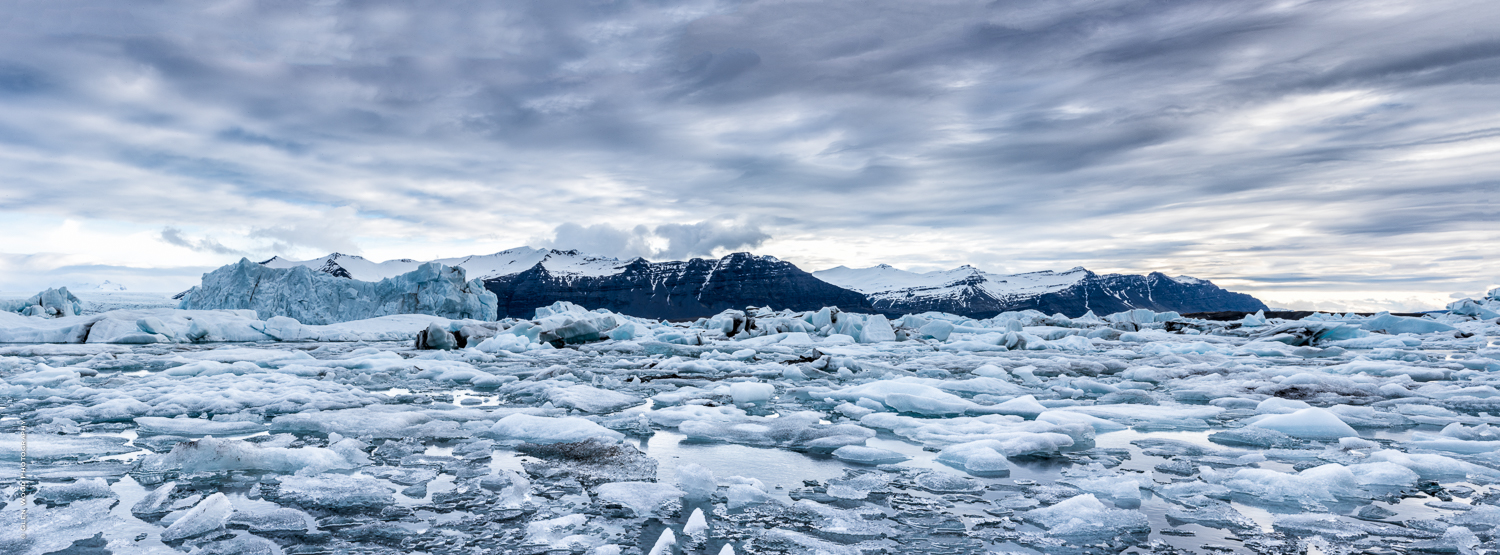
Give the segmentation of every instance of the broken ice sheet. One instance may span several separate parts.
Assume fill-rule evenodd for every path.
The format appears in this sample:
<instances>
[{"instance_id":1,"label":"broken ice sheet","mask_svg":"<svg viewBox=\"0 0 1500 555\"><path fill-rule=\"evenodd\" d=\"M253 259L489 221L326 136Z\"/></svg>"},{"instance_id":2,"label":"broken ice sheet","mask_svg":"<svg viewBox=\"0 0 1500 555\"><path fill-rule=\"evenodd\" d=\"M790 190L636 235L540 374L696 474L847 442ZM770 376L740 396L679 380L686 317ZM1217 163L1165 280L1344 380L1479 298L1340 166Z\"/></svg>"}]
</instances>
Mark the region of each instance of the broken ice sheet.
<instances>
[{"instance_id":1,"label":"broken ice sheet","mask_svg":"<svg viewBox=\"0 0 1500 555\"><path fill-rule=\"evenodd\" d=\"M1473 315L1433 316L1430 323L1346 316L1306 322L1248 321L1239 326L1153 314L1075 318L1015 312L984 320L932 314L886 320L840 312L742 311L698 322L673 324L558 306L539 319L480 323L424 317L348 323L296 341L215 342L260 325L290 336L294 323L227 314L196 340L179 312L105 316L124 338L154 329L171 342L147 344L15 344L0 352L0 553L38 553L99 548L118 553L496 552L676 553L928 552L1079 552L1086 548L1194 551L1214 541L1240 552L1373 549L1479 553L1500 539L1500 457L1494 456L1500 400L1500 325ZM435 330L489 336L474 349L414 350L412 333ZM759 322L755 332L729 336L735 318ZM31 483L19 483L23 426ZM62 335L60 317L31 335ZM24 497L29 536L18 533ZM561 349L540 339L557 335Z\"/></svg>"}]
</instances>

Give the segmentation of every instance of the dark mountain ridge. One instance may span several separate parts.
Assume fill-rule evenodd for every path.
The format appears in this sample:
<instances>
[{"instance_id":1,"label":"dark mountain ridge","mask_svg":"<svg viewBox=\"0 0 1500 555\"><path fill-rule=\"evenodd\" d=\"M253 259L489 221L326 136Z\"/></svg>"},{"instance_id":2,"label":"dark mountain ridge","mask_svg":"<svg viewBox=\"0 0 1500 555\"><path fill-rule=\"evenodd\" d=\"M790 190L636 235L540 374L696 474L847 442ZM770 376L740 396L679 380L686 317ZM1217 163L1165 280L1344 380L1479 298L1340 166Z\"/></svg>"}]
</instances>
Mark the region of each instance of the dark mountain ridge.
<instances>
[{"instance_id":1,"label":"dark mountain ridge","mask_svg":"<svg viewBox=\"0 0 1500 555\"><path fill-rule=\"evenodd\" d=\"M537 307L564 300L592 309L601 308L638 317L668 319L689 319L710 316L728 309L742 309L748 306L769 306L776 309L816 310L825 306L838 306L848 311L869 312L873 310L864 295L822 281L792 264L768 256L734 253L717 260L696 258L687 261L651 262L638 258L624 265L614 275L590 276L551 273L541 261L524 272L485 279L486 288L499 296L499 316L529 318Z\"/></svg>"},{"instance_id":2,"label":"dark mountain ridge","mask_svg":"<svg viewBox=\"0 0 1500 555\"><path fill-rule=\"evenodd\" d=\"M736 252L719 259L654 262L639 258L626 261L559 250L521 248L485 256L441 260L465 268L499 298L497 317L531 318L537 308L565 300L590 309L603 308L637 317L678 320L705 317L730 309L769 305L772 309L813 310L832 305L851 312L882 313L890 316L935 311L986 319L1002 312L1032 309L1076 318L1090 311L1103 315L1139 308L1180 313L1265 310L1267 305L1249 295L1229 292L1206 280L1184 277L1173 278L1157 272L1146 275L1096 274L1080 267L1061 273L1037 272L1007 276L988 274L967 266L947 272L913 274L885 266L859 270L843 268L810 273L775 257ZM421 263L406 259L377 263L337 253L324 258L301 262L272 259L262 264L277 266L305 266L336 277L367 279ZM894 275L893 285L870 282L869 276Z\"/></svg>"}]
</instances>

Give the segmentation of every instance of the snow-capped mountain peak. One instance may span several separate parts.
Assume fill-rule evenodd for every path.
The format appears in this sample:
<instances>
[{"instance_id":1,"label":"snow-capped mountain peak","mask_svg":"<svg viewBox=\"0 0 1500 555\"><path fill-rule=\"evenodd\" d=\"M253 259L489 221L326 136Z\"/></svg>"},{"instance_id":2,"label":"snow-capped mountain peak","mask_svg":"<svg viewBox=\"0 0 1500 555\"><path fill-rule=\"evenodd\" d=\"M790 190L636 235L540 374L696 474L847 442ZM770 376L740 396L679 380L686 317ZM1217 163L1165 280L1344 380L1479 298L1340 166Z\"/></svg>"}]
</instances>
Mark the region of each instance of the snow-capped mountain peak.
<instances>
[{"instance_id":1,"label":"snow-capped mountain peak","mask_svg":"<svg viewBox=\"0 0 1500 555\"><path fill-rule=\"evenodd\" d=\"M902 270L884 264L862 269L852 269L842 266L812 273L817 278L867 295L876 309L887 313L911 313L935 311L983 317L1010 310L1037 309L1049 313L1082 314L1091 310L1104 314L1136 308L1190 312L1205 310L1254 310L1265 306L1252 297L1224 291L1206 280L1188 277L1170 278L1156 273L1146 276L1113 274L1101 276L1079 266L1060 272L1048 270L1015 274L992 274L966 264L954 269L919 273Z\"/></svg>"},{"instance_id":2,"label":"snow-capped mountain peak","mask_svg":"<svg viewBox=\"0 0 1500 555\"><path fill-rule=\"evenodd\" d=\"M522 272L540 264L554 275L600 276L617 273L631 261L622 262L615 258L582 254L575 250L567 250L521 247L486 255L476 255L432 260L448 266L463 268L470 279L485 279ZM411 259L397 259L376 263L356 255L334 253L320 258L298 261L275 257L260 263L265 266L275 268L302 266L331 275L364 281L377 281L413 271L425 262Z\"/></svg>"}]
</instances>

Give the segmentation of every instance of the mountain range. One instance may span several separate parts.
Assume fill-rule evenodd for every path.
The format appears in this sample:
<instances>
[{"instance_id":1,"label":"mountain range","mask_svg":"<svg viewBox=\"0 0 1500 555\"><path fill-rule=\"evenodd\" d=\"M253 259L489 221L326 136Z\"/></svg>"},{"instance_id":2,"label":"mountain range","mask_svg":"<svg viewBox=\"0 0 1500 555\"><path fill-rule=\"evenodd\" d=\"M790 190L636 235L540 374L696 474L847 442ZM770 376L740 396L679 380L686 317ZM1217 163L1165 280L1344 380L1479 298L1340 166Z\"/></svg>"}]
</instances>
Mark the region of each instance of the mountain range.
<instances>
[{"instance_id":1,"label":"mountain range","mask_svg":"<svg viewBox=\"0 0 1500 555\"><path fill-rule=\"evenodd\" d=\"M1227 291L1205 280L1185 276L1097 274L1082 268L1008 275L988 273L970 266L944 271L915 273L884 265L858 269L839 267L810 273L777 258L736 252L719 259L653 262L640 258L625 260L560 250L521 247L487 255L439 259L432 262L464 268L469 279L479 279L499 298L498 317L531 317L535 309L559 300L646 318L693 319L748 306L769 306L776 309L811 310L833 305L850 312L875 312L891 315L938 311L985 319L1001 312L1031 309L1077 317L1091 310L1100 315L1138 308L1176 312L1251 311L1267 309L1265 304L1249 295ZM260 264L274 268L305 267L335 276L363 281L376 281L416 270L424 261L401 259L377 263L358 256L335 253L318 259L296 261L275 257Z\"/></svg>"}]
</instances>

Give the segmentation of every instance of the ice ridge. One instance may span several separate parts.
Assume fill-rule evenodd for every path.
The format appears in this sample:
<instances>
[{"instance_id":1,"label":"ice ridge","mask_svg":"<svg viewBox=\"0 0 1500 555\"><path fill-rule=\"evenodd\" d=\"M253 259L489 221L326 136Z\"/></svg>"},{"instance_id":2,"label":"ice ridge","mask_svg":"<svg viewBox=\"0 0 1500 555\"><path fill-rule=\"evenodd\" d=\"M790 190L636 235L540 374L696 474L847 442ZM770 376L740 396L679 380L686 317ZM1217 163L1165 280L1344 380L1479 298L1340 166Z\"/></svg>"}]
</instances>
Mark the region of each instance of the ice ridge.
<instances>
[{"instance_id":1,"label":"ice ridge","mask_svg":"<svg viewBox=\"0 0 1500 555\"><path fill-rule=\"evenodd\" d=\"M178 308L191 310L250 309L263 319L279 316L291 317L304 324L323 325L400 314L425 314L455 319L495 320L497 299L479 280L467 280L464 268L433 263L424 264L409 272L375 282L343 279L302 266L274 268L243 259L238 263L226 266L204 275L203 284L188 290Z\"/></svg>"}]
</instances>

